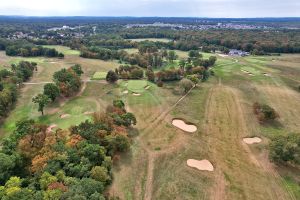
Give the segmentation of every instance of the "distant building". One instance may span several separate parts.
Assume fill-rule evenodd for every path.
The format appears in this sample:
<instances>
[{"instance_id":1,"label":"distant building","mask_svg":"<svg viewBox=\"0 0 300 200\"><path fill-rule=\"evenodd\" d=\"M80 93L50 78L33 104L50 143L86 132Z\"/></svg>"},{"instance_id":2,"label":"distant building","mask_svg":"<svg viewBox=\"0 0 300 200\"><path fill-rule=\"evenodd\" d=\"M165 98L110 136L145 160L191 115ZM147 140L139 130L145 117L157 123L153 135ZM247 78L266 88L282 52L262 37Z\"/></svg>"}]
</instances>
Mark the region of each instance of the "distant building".
<instances>
[{"instance_id":1,"label":"distant building","mask_svg":"<svg viewBox=\"0 0 300 200\"><path fill-rule=\"evenodd\" d=\"M231 56L249 56L250 54L251 53L240 50L234 49L230 49L229 53L227 53Z\"/></svg>"}]
</instances>

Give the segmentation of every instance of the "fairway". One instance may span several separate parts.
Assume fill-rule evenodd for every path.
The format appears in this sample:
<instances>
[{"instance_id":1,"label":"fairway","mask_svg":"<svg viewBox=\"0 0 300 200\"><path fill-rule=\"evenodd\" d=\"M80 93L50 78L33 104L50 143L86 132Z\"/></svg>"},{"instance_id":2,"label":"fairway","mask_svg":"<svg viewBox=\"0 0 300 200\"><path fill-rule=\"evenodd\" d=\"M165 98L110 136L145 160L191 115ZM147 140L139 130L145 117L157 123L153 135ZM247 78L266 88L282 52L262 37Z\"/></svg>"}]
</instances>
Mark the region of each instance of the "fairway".
<instances>
[{"instance_id":1,"label":"fairway","mask_svg":"<svg viewBox=\"0 0 300 200\"><path fill-rule=\"evenodd\" d=\"M95 73L92 77L91 79L94 80L105 80L107 73L108 72L95 72Z\"/></svg>"},{"instance_id":2,"label":"fairway","mask_svg":"<svg viewBox=\"0 0 300 200\"><path fill-rule=\"evenodd\" d=\"M62 53L66 56L75 55L80 55L80 51L76 50L69 49L71 48L69 47L57 45L42 45L43 47L48 48L53 48L57 50L58 52Z\"/></svg>"}]
</instances>

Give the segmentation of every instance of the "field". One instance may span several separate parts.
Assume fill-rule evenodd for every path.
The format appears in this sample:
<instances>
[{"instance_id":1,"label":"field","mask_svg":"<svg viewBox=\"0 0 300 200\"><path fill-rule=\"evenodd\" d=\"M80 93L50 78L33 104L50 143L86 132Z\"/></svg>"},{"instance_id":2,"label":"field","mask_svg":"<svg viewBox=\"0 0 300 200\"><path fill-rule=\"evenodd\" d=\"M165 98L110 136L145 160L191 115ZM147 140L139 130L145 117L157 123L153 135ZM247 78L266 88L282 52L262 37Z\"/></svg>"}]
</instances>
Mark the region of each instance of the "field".
<instances>
[{"instance_id":1,"label":"field","mask_svg":"<svg viewBox=\"0 0 300 200\"><path fill-rule=\"evenodd\" d=\"M13 131L15 127L15 122L23 118L31 118L47 124L55 124L59 128L66 128L91 118L90 113L96 111L102 111L116 98L122 99L126 104L126 109L136 115L138 123L131 131L132 141L132 147L130 152L123 155L113 168L114 179L108 192L125 200L136 199L218 199L300 199L300 174L299 169L292 169L282 166L277 167L268 160L268 141L275 135L300 131L300 94L298 90L300 83L300 55L284 55L276 57L251 56L247 57L218 57L216 65L212 70L216 73L206 82L200 83L185 96L178 94L174 92L178 83L174 82L167 83L161 88L145 80L137 80L119 81L115 84L108 84L103 81L90 81L90 77L103 78L105 72L118 66L117 61L104 61L80 58L73 50L58 46L56 48L66 55L65 59L31 58L8 57L0 51L0 66L7 66L22 59L36 61L38 65L38 70L29 82L34 84L24 84L16 107L1 127L1 137ZM43 117L37 111L37 107L31 102L31 98L43 90L43 82L51 81L53 73L61 68L70 66L76 63L82 64L84 72L83 78L84 82L81 91L74 98L62 99L48 106ZM280 116L278 124L262 126L258 122L252 110L252 106L255 101L266 103L274 107ZM215 168L214 172L199 171L186 165L187 159L209 159ZM183 132L171 124L173 118L181 118L197 126L197 131L193 133ZM242 142L243 137L258 136L264 141L260 144L248 145ZM187 52L176 52L181 57L187 57ZM65 118L60 118L65 114L69 115ZM203 54L207 57L213 54ZM141 96L134 96L137 92Z\"/></svg>"}]
</instances>

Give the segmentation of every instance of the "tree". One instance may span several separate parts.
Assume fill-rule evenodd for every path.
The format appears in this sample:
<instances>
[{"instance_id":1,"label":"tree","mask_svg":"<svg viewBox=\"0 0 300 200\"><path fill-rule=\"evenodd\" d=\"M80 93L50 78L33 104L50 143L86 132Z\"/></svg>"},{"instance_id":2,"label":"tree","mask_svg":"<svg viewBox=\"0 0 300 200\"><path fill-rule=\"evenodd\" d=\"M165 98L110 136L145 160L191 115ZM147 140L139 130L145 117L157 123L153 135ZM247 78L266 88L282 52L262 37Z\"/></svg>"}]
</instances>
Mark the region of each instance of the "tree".
<instances>
[{"instance_id":1,"label":"tree","mask_svg":"<svg viewBox=\"0 0 300 200\"><path fill-rule=\"evenodd\" d=\"M203 73L202 80L203 82L208 80L208 79L210 75L210 74L208 70L204 70Z\"/></svg>"},{"instance_id":2,"label":"tree","mask_svg":"<svg viewBox=\"0 0 300 200\"><path fill-rule=\"evenodd\" d=\"M210 66L213 66L217 60L218 59L214 56L210 56L209 58L209 62Z\"/></svg>"},{"instance_id":3,"label":"tree","mask_svg":"<svg viewBox=\"0 0 300 200\"><path fill-rule=\"evenodd\" d=\"M12 156L7 155L3 153L0 153L0 184L3 184L10 176L12 171L15 166L15 161L12 157Z\"/></svg>"},{"instance_id":4,"label":"tree","mask_svg":"<svg viewBox=\"0 0 300 200\"><path fill-rule=\"evenodd\" d=\"M44 95L48 96L52 101L52 102L56 100L55 99L59 96L60 92L58 86L57 86L53 83L47 83L44 87Z\"/></svg>"},{"instance_id":5,"label":"tree","mask_svg":"<svg viewBox=\"0 0 300 200\"><path fill-rule=\"evenodd\" d=\"M172 62L177 59L178 56L176 55L175 51L172 50L168 52L168 56L167 57L170 62Z\"/></svg>"},{"instance_id":6,"label":"tree","mask_svg":"<svg viewBox=\"0 0 300 200\"><path fill-rule=\"evenodd\" d=\"M126 113L122 115L121 114L121 118L122 118L124 122L123 121L123 125L128 127L132 125L136 125L136 119L134 115L132 113L128 112L129 113Z\"/></svg>"},{"instance_id":7,"label":"tree","mask_svg":"<svg viewBox=\"0 0 300 200\"><path fill-rule=\"evenodd\" d=\"M143 78L144 74L144 71L142 69L136 68L134 69L130 72L130 78L133 79L139 79Z\"/></svg>"},{"instance_id":8,"label":"tree","mask_svg":"<svg viewBox=\"0 0 300 200\"><path fill-rule=\"evenodd\" d=\"M32 102L38 104L38 112L39 110L42 114L43 116L44 114L44 108L50 101L50 99L48 98L49 97L43 94L38 94L37 96L33 97L32 101L34 101Z\"/></svg>"},{"instance_id":9,"label":"tree","mask_svg":"<svg viewBox=\"0 0 300 200\"><path fill-rule=\"evenodd\" d=\"M201 55L198 50L191 50L191 52L190 50L188 54L190 58L201 58L202 57L202 53Z\"/></svg>"},{"instance_id":10,"label":"tree","mask_svg":"<svg viewBox=\"0 0 300 200\"><path fill-rule=\"evenodd\" d=\"M186 60L182 59L180 59L179 64L180 68L184 70L184 68L186 64Z\"/></svg>"},{"instance_id":11,"label":"tree","mask_svg":"<svg viewBox=\"0 0 300 200\"><path fill-rule=\"evenodd\" d=\"M184 91L184 93L187 93L194 85L194 83L190 80L185 78L183 79L179 82L180 89L181 87Z\"/></svg>"},{"instance_id":12,"label":"tree","mask_svg":"<svg viewBox=\"0 0 300 200\"><path fill-rule=\"evenodd\" d=\"M199 84L199 79L197 75L187 75L186 78L190 80L196 85L198 82Z\"/></svg>"},{"instance_id":13,"label":"tree","mask_svg":"<svg viewBox=\"0 0 300 200\"><path fill-rule=\"evenodd\" d=\"M272 121L279 117L278 113L271 107L268 105L264 104L262 105L256 102L253 105L253 110L255 114L256 114L258 119L261 123L269 121Z\"/></svg>"},{"instance_id":14,"label":"tree","mask_svg":"<svg viewBox=\"0 0 300 200\"><path fill-rule=\"evenodd\" d=\"M84 73L81 66L82 65L76 64L70 68L79 76L79 77Z\"/></svg>"},{"instance_id":15,"label":"tree","mask_svg":"<svg viewBox=\"0 0 300 200\"><path fill-rule=\"evenodd\" d=\"M106 81L110 83L114 83L118 80L118 76L113 70L109 70L111 71L108 71L106 78Z\"/></svg>"},{"instance_id":16,"label":"tree","mask_svg":"<svg viewBox=\"0 0 300 200\"><path fill-rule=\"evenodd\" d=\"M155 75L153 71L151 70L147 70L146 72L147 80L153 82L155 81Z\"/></svg>"},{"instance_id":17,"label":"tree","mask_svg":"<svg viewBox=\"0 0 300 200\"><path fill-rule=\"evenodd\" d=\"M46 190L51 183L57 182L57 178L49 173L48 172L44 172L41 176L39 181L41 189Z\"/></svg>"},{"instance_id":18,"label":"tree","mask_svg":"<svg viewBox=\"0 0 300 200\"><path fill-rule=\"evenodd\" d=\"M106 183L110 178L108 174L108 170L104 167L100 166L96 166L92 168L91 173L91 177L96 180L99 181L104 182L102 183Z\"/></svg>"},{"instance_id":19,"label":"tree","mask_svg":"<svg viewBox=\"0 0 300 200\"><path fill-rule=\"evenodd\" d=\"M113 100L113 106L116 107L120 108L121 109L125 109L125 105L123 101L119 99L115 100Z\"/></svg>"}]
</instances>

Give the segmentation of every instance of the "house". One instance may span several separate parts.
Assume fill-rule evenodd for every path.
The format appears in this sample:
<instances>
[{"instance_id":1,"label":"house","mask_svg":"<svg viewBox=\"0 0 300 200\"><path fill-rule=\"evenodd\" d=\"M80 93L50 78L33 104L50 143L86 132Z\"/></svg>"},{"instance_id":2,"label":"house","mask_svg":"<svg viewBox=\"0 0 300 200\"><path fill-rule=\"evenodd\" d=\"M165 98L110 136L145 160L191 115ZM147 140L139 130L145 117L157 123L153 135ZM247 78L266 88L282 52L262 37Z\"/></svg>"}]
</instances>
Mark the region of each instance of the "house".
<instances>
[{"instance_id":1,"label":"house","mask_svg":"<svg viewBox=\"0 0 300 200\"><path fill-rule=\"evenodd\" d=\"M230 49L229 53L227 53L231 56L243 56L241 57L246 56L250 55L249 52L247 52L240 50L234 49Z\"/></svg>"}]
</instances>

